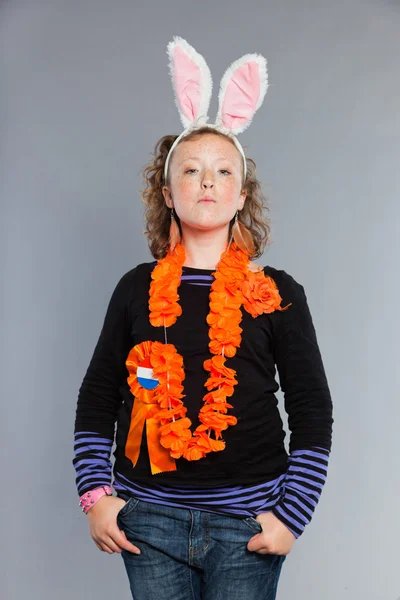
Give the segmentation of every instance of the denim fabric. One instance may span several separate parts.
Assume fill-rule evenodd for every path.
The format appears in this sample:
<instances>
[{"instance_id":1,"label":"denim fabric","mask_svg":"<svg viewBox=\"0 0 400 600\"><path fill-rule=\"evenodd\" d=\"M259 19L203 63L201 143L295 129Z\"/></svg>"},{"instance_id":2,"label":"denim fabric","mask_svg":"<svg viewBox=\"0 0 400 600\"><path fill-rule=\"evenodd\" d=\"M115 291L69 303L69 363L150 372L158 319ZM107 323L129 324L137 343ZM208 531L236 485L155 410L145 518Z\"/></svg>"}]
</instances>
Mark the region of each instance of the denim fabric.
<instances>
[{"instance_id":1,"label":"denim fabric","mask_svg":"<svg viewBox=\"0 0 400 600\"><path fill-rule=\"evenodd\" d=\"M140 548L141 554L137 555L125 550L121 554L125 565L133 600L275 600L278 582L282 566L286 556L273 554L262 554L248 551L246 547L250 538L262 530L260 524L252 517L241 518L225 516L201 511L170 507L143 501L118 491L118 496L127 501L117 516L117 522L120 529L124 530L128 540Z\"/></svg>"}]
</instances>

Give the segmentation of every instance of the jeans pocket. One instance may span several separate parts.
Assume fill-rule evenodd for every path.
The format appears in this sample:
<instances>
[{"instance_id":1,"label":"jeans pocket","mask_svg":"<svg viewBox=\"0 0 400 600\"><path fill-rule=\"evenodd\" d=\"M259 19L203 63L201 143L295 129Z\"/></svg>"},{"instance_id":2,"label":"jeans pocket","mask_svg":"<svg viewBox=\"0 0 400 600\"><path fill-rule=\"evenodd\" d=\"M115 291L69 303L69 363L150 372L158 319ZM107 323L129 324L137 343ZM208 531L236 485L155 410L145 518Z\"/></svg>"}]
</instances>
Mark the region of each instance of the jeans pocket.
<instances>
[{"instance_id":1,"label":"jeans pocket","mask_svg":"<svg viewBox=\"0 0 400 600\"><path fill-rule=\"evenodd\" d=\"M247 517L241 520L247 525L256 533L261 533L262 531L262 527L260 523L253 517Z\"/></svg>"},{"instance_id":2,"label":"jeans pocket","mask_svg":"<svg viewBox=\"0 0 400 600\"><path fill-rule=\"evenodd\" d=\"M117 514L117 518L120 518L126 516L132 512L137 506L139 502L139 499L133 496L126 501L126 502Z\"/></svg>"}]
</instances>

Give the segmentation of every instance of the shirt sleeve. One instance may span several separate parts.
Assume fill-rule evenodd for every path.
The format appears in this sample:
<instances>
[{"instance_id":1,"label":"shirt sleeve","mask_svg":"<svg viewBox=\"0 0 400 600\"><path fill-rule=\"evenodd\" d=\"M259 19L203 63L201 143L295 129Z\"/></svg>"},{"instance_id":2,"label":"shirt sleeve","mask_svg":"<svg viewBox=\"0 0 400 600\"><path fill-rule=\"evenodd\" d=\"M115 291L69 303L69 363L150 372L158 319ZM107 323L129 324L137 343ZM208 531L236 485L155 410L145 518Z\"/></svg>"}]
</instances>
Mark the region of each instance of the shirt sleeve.
<instances>
[{"instance_id":1,"label":"shirt sleeve","mask_svg":"<svg viewBox=\"0 0 400 600\"><path fill-rule=\"evenodd\" d=\"M112 465L110 460L118 411L121 403L120 387L129 374L125 364L130 348L130 317L128 308L132 290L132 280L135 268L121 278L115 288L110 299L101 331L90 362L78 393L74 432L74 453L73 464L76 474L76 485L79 496L94 488L106 485L111 485Z\"/></svg>"},{"instance_id":2,"label":"shirt sleeve","mask_svg":"<svg viewBox=\"0 0 400 600\"><path fill-rule=\"evenodd\" d=\"M292 303L287 310L273 312L273 350L288 419L290 434L288 467L283 484L283 495L272 511L291 531L297 539L311 519L326 480L328 463L332 440L332 400L312 318L304 288L284 271L277 271L278 277L274 278L282 298L281 306Z\"/></svg>"}]
</instances>

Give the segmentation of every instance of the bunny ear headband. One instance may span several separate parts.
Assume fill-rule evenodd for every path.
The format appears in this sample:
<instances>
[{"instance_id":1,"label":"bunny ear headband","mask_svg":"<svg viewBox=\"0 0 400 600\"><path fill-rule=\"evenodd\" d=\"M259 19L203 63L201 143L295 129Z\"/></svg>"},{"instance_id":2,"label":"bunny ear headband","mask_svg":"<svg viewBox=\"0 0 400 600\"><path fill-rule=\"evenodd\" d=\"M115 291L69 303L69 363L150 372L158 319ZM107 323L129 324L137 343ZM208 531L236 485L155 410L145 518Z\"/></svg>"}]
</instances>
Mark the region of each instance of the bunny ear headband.
<instances>
[{"instance_id":1,"label":"bunny ear headband","mask_svg":"<svg viewBox=\"0 0 400 600\"><path fill-rule=\"evenodd\" d=\"M245 130L250 124L255 113L262 103L268 87L267 62L263 56L258 54L247 54L232 63L223 76L220 83L218 112L215 124L208 123L208 111L210 103L212 90L212 80L209 68L203 57L190 45L182 38L175 36L173 40L168 44L167 51L169 58L169 68L173 85L175 100L182 123L185 129L176 139L170 149L166 159L164 170L164 178L166 182L169 162L172 153L176 146L183 137L194 130L204 126L211 127L227 135L232 139L243 158L244 170L244 179L246 176L246 159L242 146L235 136Z\"/></svg>"}]
</instances>

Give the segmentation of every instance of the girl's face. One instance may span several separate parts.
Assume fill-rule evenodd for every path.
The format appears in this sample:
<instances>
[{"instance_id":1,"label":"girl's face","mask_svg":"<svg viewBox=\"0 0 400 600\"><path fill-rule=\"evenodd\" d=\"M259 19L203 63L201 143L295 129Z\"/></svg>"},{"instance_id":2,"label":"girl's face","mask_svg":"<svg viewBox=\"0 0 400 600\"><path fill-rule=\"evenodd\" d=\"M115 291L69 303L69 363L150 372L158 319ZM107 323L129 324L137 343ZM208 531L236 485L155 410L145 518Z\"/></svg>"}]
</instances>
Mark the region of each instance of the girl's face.
<instances>
[{"instance_id":1,"label":"girl's face","mask_svg":"<svg viewBox=\"0 0 400 600\"><path fill-rule=\"evenodd\" d=\"M207 230L229 228L229 222L234 218L236 211L242 209L246 198L246 192L242 190L242 180L243 160L240 153L230 141L220 136L211 134L205 134L188 141L181 141L174 151L169 164L170 186L164 186L162 190L167 206L175 209L180 221L183 235L190 230Z\"/></svg>"}]
</instances>

